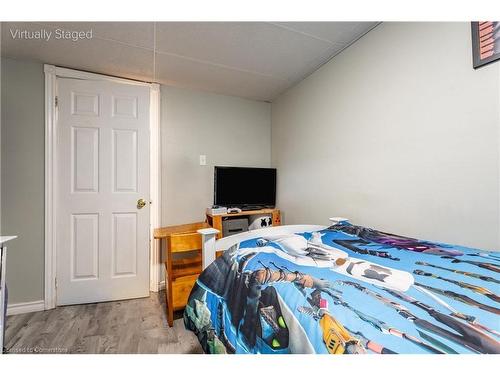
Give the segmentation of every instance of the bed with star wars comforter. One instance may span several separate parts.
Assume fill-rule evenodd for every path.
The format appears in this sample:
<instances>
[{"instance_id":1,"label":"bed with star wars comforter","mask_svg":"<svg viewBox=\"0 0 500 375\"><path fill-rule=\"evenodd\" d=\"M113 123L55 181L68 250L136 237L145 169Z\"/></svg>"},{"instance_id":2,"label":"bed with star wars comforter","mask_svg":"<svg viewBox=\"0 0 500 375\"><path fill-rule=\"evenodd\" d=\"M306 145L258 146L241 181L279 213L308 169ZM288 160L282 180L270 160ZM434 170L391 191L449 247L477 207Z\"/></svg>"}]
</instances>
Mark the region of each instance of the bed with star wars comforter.
<instances>
[{"instance_id":1,"label":"bed with star wars comforter","mask_svg":"<svg viewBox=\"0 0 500 375\"><path fill-rule=\"evenodd\" d=\"M391 354L396 353L500 353L500 254L399 236L343 222L319 232L263 237L242 242L228 250L202 273L194 286L184 313L185 326L195 332L206 353L330 353L334 354L365 353Z\"/></svg>"}]
</instances>

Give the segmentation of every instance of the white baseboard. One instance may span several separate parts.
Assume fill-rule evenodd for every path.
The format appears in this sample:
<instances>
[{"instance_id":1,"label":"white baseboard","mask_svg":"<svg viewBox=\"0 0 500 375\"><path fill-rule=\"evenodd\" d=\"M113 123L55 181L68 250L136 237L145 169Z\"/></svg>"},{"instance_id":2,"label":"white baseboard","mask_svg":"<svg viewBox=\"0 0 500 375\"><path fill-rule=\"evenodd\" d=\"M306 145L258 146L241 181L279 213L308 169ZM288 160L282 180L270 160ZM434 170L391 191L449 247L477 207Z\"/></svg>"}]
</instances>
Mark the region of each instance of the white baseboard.
<instances>
[{"instance_id":1,"label":"white baseboard","mask_svg":"<svg viewBox=\"0 0 500 375\"><path fill-rule=\"evenodd\" d=\"M45 308L45 304L44 300L40 300L38 301L26 302L13 304L9 304L7 307L7 315L14 315L27 313L39 311L43 311Z\"/></svg>"}]
</instances>

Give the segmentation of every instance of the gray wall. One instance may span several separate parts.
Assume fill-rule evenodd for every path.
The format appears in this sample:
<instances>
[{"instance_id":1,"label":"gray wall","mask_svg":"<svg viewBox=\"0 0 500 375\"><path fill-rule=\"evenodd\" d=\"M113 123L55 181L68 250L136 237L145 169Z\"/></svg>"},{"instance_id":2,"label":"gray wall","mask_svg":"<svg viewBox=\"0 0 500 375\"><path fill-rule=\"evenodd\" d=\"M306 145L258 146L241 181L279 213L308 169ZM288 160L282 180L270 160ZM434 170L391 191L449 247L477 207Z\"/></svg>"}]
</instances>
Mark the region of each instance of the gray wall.
<instances>
[{"instance_id":1,"label":"gray wall","mask_svg":"<svg viewBox=\"0 0 500 375\"><path fill-rule=\"evenodd\" d=\"M472 69L470 23L383 23L305 80L274 102L272 106L272 163L278 170L278 202L286 217L287 223L325 223L328 217L334 215L346 216L356 223L412 236L485 248L499 248L499 150L500 62L476 70Z\"/></svg>"},{"instance_id":2,"label":"gray wall","mask_svg":"<svg viewBox=\"0 0 500 375\"><path fill-rule=\"evenodd\" d=\"M204 220L205 209L213 203L213 165L257 166L268 167L271 161L271 147L270 143L271 129L270 104L244 99L165 86L161 86L162 201L162 225L170 225ZM199 166L199 154L207 155L207 166Z\"/></svg>"},{"instance_id":3,"label":"gray wall","mask_svg":"<svg viewBox=\"0 0 500 375\"><path fill-rule=\"evenodd\" d=\"M2 58L1 71L2 76L1 85L2 118L1 139L1 212L2 234L19 235L18 239L8 244L7 269L7 282L9 286L9 303L14 303L43 300L44 283L43 279L44 269L44 86L43 65L37 63L25 62Z\"/></svg>"}]
</instances>

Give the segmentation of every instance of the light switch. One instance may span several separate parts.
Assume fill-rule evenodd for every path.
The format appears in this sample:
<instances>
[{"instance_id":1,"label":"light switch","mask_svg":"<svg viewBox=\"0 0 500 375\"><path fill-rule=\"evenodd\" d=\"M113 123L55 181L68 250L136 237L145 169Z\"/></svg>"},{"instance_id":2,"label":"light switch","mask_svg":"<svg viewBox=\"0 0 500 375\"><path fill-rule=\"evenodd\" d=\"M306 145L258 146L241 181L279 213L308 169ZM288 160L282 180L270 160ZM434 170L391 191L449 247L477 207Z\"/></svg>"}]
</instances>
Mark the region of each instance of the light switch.
<instances>
[{"instance_id":1,"label":"light switch","mask_svg":"<svg viewBox=\"0 0 500 375\"><path fill-rule=\"evenodd\" d=\"M205 166L206 164L206 155L200 155L199 158L199 162L200 166Z\"/></svg>"}]
</instances>

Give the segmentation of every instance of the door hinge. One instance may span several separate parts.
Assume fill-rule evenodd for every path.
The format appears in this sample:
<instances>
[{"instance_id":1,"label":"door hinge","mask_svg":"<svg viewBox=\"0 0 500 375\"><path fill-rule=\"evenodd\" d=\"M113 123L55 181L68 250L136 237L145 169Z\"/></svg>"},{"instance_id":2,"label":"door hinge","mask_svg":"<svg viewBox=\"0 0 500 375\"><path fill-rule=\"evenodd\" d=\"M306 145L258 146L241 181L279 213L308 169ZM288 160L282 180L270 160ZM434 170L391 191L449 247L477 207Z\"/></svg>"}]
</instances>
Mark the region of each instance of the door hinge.
<instances>
[{"instance_id":1,"label":"door hinge","mask_svg":"<svg viewBox=\"0 0 500 375\"><path fill-rule=\"evenodd\" d=\"M55 105L57 108L58 104L58 98L56 95L55 100Z\"/></svg>"},{"instance_id":2,"label":"door hinge","mask_svg":"<svg viewBox=\"0 0 500 375\"><path fill-rule=\"evenodd\" d=\"M55 278L55 288L56 290L58 286L57 279L58 278Z\"/></svg>"}]
</instances>

